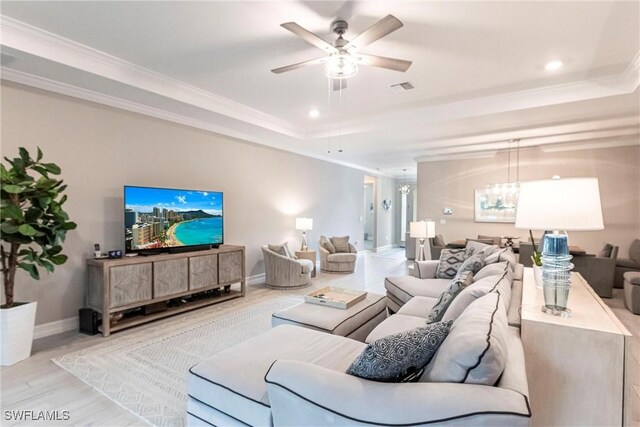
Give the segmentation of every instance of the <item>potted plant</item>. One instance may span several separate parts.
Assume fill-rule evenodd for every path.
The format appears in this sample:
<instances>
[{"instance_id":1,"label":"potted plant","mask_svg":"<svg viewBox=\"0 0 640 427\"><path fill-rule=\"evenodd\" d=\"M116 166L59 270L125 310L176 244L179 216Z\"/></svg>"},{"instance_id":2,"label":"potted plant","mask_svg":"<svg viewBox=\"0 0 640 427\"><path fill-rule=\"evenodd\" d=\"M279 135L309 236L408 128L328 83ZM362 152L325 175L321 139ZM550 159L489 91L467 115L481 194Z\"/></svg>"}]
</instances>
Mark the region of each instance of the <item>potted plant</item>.
<instances>
[{"instance_id":1,"label":"potted plant","mask_svg":"<svg viewBox=\"0 0 640 427\"><path fill-rule=\"evenodd\" d=\"M1 187L0 216L1 245L0 250L5 298L6 302L0 308L0 365L4 366L13 364L30 356L37 302L14 302L14 287L17 268L27 271L34 280L40 280L40 268L52 273L56 265L64 264L67 260L67 256L62 254L62 244L68 231L76 228L76 224L70 221L62 206L68 198L63 193L66 188L62 181L51 176L60 174L60 168L55 164L42 162L42 151L38 147L36 159L33 159L25 148L19 148L19 157L12 159L5 157L11 168L0 165Z\"/></svg>"},{"instance_id":2,"label":"potted plant","mask_svg":"<svg viewBox=\"0 0 640 427\"><path fill-rule=\"evenodd\" d=\"M530 237L533 246L533 250L531 258L532 262L532 265L534 273L534 278L538 288L542 288L542 263L541 254L538 250L535 243L531 229L530 231L529 229Z\"/></svg>"}]
</instances>

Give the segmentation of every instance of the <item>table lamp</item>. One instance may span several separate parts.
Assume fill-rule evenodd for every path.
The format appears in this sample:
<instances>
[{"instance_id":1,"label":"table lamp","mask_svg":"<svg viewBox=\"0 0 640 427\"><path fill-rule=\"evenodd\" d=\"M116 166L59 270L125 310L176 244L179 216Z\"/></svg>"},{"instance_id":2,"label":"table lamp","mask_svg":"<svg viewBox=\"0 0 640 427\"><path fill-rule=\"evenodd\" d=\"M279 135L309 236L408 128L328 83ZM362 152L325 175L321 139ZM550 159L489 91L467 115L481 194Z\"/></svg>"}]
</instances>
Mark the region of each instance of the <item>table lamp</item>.
<instances>
[{"instance_id":1,"label":"table lamp","mask_svg":"<svg viewBox=\"0 0 640 427\"><path fill-rule=\"evenodd\" d=\"M570 178L562 179L554 177L555 179L525 182L520 184L520 193L518 202L515 227L520 229L541 230L554 230L554 234L545 234L542 244L542 276L544 299L543 312L558 316L571 317L571 311L567 306L570 284L570 271L572 267L567 234L559 234L560 231L604 230L598 178Z\"/></svg>"},{"instance_id":2,"label":"table lamp","mask_svg":"<svg viewBox=\"0 0 640 427\"><path fill-rule=\"evenodd\" d=\"M435 237L435 221L419 221L417 222L410 222L410 237L418 239L420 246L417 261L425 261L424 247L425 239Z\"/></svg>"},{"instance_id":3,"label":"table lamp","mask_svg":"<svg viewBox=\"0 0 640 427\"><path fill-rule=\"evenodd\" d=\"M300 217L302 218L296 218L295 226L296 230L302 230L302 236L301 251L305 251L309 248L307 246L306 235L306 231L312 230L313 224L313 218Z\"/></svg>"}]
</instances>

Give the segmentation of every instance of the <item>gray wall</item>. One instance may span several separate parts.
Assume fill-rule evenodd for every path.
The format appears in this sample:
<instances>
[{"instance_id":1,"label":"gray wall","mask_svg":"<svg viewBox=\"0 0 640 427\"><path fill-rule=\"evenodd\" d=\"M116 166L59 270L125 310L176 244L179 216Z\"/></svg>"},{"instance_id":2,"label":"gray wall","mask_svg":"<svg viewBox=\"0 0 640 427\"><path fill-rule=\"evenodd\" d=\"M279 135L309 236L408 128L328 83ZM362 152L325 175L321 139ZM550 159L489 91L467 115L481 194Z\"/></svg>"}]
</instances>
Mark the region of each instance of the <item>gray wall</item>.
<instances>
[{"instance_id":1,"label":"gray wall","mask_svg":"<svg viewBox=\"0 0 640 427\"><path fill-rule=\"evenodd\" d=\"M640 238L640 146L636 146L546 153L536 148L520 151L520 181L548 179L555 175L563 177L598 177L599 182L605 227L604 231L578 232L568 232L571 244L578 245L591 253L597 253L605 242L620 246L620 257L628 257L628 246L634 238ZM418 167L418 215L420 219L430 218L436 220L436 232L443 235L446 241L475 237L479 234L490 235L516 235L525 238L529 233L525 230L516 230L512 224L486 223L474 223L474 190L485 188L488 183L501 183L507 181L507 153L502 153L493 158L487 158L433 162L419 162ZM452 207L453 215L442 215L442 207ZM515 176L515 167L512 155L512 180ZM440 224L440 219L446 219L446 224Z\"/></svg>"},{"instance_id":2,"label":"gray wall","mask_svg":"<svg viewBox=\"0 0 640 427\"><path fill-rule=\"evenodd\" d=\"M377 200L377 231L376 248L385 248L389 246L393 246L397 244L396 237L396 216L395 212L399 209L399 201L397 197L398 189L397 190L396 180L384 177L379 177L376 182ZM392 201L391 209L387 211L383 209L382 204L384 199Z\"/></svg>"},{"instance_id":3,"label":"gray wall","mask_svg":"<svg viewBox=\"0 0 640 427\"><path fill-rule=\"evenodd\" d=\"M18 300L35 300L39 302L37 325L75 316L84 303L86 277L85 258L92 256L93 243L100 243L103 250L123 248L123 184L224 191L225 201L225 243L247 246L247 272L249 276L264 273L264 267L260 248L261 244L288 241L291 247L297 249L300 243L300 232L294 231L294 219L298 216L313 217L314 229L307 234L310 246L315 249L320 234L351 236L361 249L363 232L363 172L349 168L175 124L10 83L2 83L2 156L15 157L20 145L34 152L37 146L41 147L47 161L59 164L68 187L69 200L66 206L71 218L78 223L78 229L69 234L64 251L70 258L68 262L36 284L23 271L18 273L16 295ZM393 237L390 226L382 214L379 235ZM390 180L383 177L381 193L387 195Z\"/></svg>"}]
</instances>

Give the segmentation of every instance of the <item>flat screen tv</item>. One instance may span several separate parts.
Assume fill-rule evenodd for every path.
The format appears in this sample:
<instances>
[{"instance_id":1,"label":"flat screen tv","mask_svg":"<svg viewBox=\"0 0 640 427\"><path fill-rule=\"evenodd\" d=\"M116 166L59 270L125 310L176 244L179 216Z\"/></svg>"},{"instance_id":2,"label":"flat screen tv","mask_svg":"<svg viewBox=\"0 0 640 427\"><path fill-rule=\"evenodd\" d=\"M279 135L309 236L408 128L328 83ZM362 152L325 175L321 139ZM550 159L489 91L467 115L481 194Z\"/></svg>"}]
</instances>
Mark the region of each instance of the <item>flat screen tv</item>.
<instances>
[{"instance_id":1,"label":"flat screen tv","mask_svg":"<svg viewBox=\"0 0 640 427\"><path fill-rule=\"evenodd\" d=\"M223 193L214 191L188 190L131 186L124 186L124 209L125 243L126 252L152 253L156 252L205 249L223 244Z\"/></svg>"}]
</instances>

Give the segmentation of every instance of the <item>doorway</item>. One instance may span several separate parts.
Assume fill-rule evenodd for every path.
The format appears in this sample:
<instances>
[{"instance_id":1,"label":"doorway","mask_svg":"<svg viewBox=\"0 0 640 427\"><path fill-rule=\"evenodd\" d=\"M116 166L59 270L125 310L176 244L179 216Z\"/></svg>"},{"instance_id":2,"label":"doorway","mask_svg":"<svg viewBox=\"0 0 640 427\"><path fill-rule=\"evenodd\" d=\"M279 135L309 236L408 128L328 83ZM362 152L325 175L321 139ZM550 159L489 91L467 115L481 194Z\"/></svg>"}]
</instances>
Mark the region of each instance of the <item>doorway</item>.
<instances>
[{"instance_id":1,"label":"doorway","mask_svg":"<svg viewBox=\"0 0 640 427\"><path fill-rule=\"evenodd\" d=\"M375 218L376 210L375 177L364 176L364 212L363 219L364 231L363 240L364 244L363 246L365 250L373 251L375 247L376 235L376 229Z\"/></svg>"}]
</instances>

